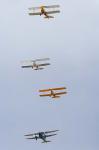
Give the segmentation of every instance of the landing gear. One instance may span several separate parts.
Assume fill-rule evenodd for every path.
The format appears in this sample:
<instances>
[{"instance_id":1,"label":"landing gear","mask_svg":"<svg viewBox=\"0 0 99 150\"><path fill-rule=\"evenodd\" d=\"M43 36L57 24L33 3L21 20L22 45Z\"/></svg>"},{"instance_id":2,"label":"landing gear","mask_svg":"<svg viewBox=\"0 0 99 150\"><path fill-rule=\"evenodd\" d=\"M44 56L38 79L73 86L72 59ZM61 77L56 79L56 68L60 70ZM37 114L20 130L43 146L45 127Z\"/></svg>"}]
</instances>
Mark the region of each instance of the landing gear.
<instances>
[{"instance_id":1,"label":"landing gear","mask_svg":"<svg viewBox=\"0 0 99 150\"><path fill-rule=\"evenodd\" d=\"M37 142L38 137L36 135L35 138Z\"/></svg>"}]
</instances>

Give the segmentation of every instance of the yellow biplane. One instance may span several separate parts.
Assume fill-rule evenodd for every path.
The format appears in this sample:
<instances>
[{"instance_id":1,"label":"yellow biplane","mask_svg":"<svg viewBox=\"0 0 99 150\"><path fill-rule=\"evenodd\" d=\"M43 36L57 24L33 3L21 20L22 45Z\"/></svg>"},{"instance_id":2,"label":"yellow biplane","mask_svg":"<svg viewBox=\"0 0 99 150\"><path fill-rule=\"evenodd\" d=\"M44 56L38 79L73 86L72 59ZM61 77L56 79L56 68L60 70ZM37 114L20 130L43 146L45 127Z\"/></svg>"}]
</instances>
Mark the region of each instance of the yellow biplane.
<instances>
[{"instance_id":1,"label":"yellow biplane","mask_svg":"<svg viewBox=\"0 0 99 150\"><path fill-rule=\"evenodd\" d=\"M67 92L65 91L60 92L62 91L60 90L65 90L67 88L65 87L62 87L58 88L51 88L47 89L39 90L39 92L50 92L48 93L44 93L39 95L39 96L44 97L48 96L52 98L60 98L60 95L67 94ZM59 92L54 92L56 91L61 91Z\"/></svg>"},{"instance_id":2,"label":"yellow biplane","mask_svg":"<svg viewBox=\"0 0 99 150\"><path fill-rule=\"evenodd\" d=\"M47 6L33 7L29 8L29 12L30 10L29 15L40 15L38 16L44 15L45 17L43 18L48 18L48 19L50 18L54 18L54 16L49 15L51 14L60 13L60 10L56 9L60 7L59 5L49 5L51 6Z\"/></svg>"}]
</instances>

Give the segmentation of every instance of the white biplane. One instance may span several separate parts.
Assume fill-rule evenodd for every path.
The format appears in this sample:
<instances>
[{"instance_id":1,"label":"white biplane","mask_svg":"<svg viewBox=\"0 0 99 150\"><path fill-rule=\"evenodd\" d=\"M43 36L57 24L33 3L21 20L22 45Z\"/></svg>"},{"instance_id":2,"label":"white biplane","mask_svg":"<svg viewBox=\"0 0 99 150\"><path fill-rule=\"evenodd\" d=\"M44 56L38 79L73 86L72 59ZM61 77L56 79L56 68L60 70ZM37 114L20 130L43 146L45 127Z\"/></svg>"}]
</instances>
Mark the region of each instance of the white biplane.
<instances>
[{"instance_id":1,"label":"white biplane","mask_svg":"<svg viewBox=\"0 0 99 150\"><path fill-rule=\"evenodd\" d=\"M44 97L48 96L52 98L60 98L60 95L67 94L67 92L66 91L62 91L60 90L65 90L67 88L65 87L61 87L57 88L51 88L47 89L39 90L39 92L43 92L44 93L39 95L39 96ZM59 92L54 92L56 91L61 91ZM45 93L46 92L48 93Z\"/></svg>"},{"instance_id":2,"label":"white biplane","mask_svg":"<svg viewBox=\"0 0 99 150\"><path fill-rule=\"evenodd\" d=\"M37 62L46 61L50 59L49 58L45 58L41 59L38 59L26 61L23 62L29 62L29 64L20 66L23 68L31 68L35 70L41 70L45 68L43 67L51 64L49 63L43 63L45 62L41 63L39 63Z\"/></svg>"},{"instance_id":3,"label":"white biplane","mask_svg":"<svg viewBox=\"0 0 99 150\"><path fill-rule=\"evenodd\" d=\"M61 6L57 5L49 5L51 6L47 6L33 7L29 8L29 11L30 9L29 15L40 15L38 16L44 15L45 17L43 18L49 18L47 19L51 18L54 18L54 16L49 15L51 14L60 13L60 10L56 8L59 8ZM37 11L36 12L36 10L37 10Z\"/></svg>"}]
</instances>

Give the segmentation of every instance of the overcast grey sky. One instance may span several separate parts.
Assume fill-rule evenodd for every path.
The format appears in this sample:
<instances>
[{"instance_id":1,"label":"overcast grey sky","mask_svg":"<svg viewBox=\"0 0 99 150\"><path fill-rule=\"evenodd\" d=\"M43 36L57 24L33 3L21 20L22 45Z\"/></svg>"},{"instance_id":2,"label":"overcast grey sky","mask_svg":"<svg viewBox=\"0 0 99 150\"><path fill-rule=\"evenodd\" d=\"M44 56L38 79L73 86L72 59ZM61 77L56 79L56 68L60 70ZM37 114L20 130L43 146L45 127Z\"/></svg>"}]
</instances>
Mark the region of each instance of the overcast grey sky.
<instances>
[{"instance_id":1,"label":"overcast grey sky","mask_svg":"<svg viewBox=\"0 0 99 150\"><path fill-rule=\"evenodd\" d=\"M0 96L1 103L0 104L0 149L5 150L31 150L35 149L62 150L99 150L99 89L99 41L99 0L71 0L67 1L57 0L44 1L36 0L24 0L20 1L4 0L0 3L0 62L1 66L0 71L0 87L1 91ZM60 5L61 14L56 14L54 19L48 20L38 16L28 16L28 7L43 5L61 4ZM60 130L57 136L50 138L53 143L41 144L40 141L27 141L23 135L32 132L43 131L56 129ZM50 57L51 66L46 67L46 69L41 71L34 71L30 69L22 69L20 62L22 60L40 58L44 57ZM38 90L44 88L55 87L66 86L68 89L68 96L62 96L58 101L53 101L49 98L40 98L38 95Z\"/></svg>"}]
</instances>

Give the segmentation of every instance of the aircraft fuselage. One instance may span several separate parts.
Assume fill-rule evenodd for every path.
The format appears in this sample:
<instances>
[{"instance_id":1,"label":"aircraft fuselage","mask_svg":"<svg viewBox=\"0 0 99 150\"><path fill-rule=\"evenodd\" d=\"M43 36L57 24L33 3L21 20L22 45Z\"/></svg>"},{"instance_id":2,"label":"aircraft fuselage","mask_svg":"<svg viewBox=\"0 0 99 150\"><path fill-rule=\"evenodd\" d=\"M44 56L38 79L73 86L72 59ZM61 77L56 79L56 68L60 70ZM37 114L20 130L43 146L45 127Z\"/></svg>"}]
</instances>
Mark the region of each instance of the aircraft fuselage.
<instances>
[{"instance_id":1,"label":"aircraft fuselage","mask_svg":"<svg viewBox=\"0 0 99 150\"><path fill-rule=\"evenodd\" d=\"M44 142L48 142L46 141L46 137L45 133L41 132L40 134L39 132L39 138L43 140Z\"/></svg>"}]
</instances>

